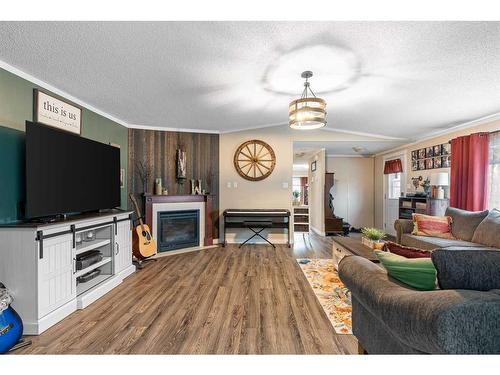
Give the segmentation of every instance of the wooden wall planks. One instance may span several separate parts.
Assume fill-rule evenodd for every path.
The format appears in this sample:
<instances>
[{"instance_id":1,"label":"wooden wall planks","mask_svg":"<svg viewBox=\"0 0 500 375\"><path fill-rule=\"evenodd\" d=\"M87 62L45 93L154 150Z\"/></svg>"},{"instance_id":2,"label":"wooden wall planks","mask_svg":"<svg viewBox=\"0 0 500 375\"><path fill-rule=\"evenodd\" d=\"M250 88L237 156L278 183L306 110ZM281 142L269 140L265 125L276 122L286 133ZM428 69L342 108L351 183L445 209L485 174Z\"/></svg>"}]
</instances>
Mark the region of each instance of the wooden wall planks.
<instances>
[{"instance_id":1,"label":"wooden wall planks","mask_svg":"<svg viewBox=\"0 0 500 375\"><path fill-rule=\"evenodd\" d=\"M142 182L137 171L137 162L150 163L152 168L152 175L148 182L148 193L153 193L155 178L162 178L163 186L168 189L169 195L179 195L190 194L190 188L189 179L201 179L203 188L214 196L213 207L213 238L218 238L219 217L219 134L207 134L133 129L129 129L129 143L128 182L129 192L134 194L141 202L144 191ZM182 184L176 180L176 151L179 147L186 151L187 159L186 181ZM132 206L129 201L129 209Z\"/></svg>"}]
</instances>

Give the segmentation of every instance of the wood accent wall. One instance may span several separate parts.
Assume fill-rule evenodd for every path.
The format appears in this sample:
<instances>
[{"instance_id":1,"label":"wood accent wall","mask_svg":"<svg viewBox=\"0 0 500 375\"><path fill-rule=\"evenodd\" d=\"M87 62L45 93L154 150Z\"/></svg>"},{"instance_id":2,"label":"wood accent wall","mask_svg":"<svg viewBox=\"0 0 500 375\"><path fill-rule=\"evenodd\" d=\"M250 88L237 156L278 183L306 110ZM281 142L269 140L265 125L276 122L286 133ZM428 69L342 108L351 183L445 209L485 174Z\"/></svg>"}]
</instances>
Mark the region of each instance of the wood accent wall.
<instances>
[{"instance_id":1,"label":"wood accent wall","mask_svg":"<svg viewBox=\"0 0 500 375\"><path fill-rule=\"evenodd\" d=\"M142 182L137 171L137 163L141 161L145 163L150 162L153 172L148 184L148 193L152 194L154 189L154 180L161 177L163 186L167 188L170 195L181 195L190 194L190 186L189 179L201 179L203 188L213 195L213 238L218 238L219 217L219 134L207 134L133 129L129 129L129 143L128 182L129 192L134 194L140 203L144 192ZM176 179L176 151L179 147L186 151L187 163L186 179L182 185ZM132 204L129 200L129 209Z\"/></svg>"}]
</instances>

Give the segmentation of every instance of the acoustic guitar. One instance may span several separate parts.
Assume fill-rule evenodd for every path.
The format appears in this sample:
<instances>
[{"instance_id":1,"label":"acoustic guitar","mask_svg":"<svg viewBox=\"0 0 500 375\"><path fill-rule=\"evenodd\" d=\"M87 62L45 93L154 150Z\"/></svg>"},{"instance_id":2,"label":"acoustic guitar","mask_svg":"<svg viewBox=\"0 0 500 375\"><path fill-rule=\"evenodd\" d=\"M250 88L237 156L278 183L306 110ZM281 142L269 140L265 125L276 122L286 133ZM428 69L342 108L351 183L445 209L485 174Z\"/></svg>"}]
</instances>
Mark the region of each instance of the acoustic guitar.
<instances>
[{"instance_id":1,"label":"acoustic guitar","mask_svg":"<svg viewBox=\"0 0 500 375\"><path fill-rule=\"evenodd\" d=\"M139 206L133 194L129 194L131 200L134 206L137 215L139 223L133 232L132 240L133 250L133 254L136 258L140 260L148 258L156 254L157 252L157 246L155 241L151 234L150 229L148 225L144 223Z\"/></svg>"}]
</instances>

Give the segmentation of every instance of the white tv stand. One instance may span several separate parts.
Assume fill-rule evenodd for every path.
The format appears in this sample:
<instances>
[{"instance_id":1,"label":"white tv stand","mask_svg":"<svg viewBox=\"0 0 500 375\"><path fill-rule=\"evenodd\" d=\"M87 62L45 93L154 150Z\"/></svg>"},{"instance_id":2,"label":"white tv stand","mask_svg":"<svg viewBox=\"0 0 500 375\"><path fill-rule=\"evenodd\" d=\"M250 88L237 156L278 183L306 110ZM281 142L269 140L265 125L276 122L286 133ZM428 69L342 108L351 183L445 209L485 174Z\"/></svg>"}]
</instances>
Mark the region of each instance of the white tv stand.
<instances>
[{"instance_id":1,"label":"white tv stand","mask_svg":"<svg viewBox=\"0 0 500 375\"><path fill-rule=\"evenodd\" d=\"M43 224L35 223L24 223L0 226L0 280L13 293L14 301L12 305L22 318L24 326L24 335L38 335L70 314L78 309L83 309L121 283L124 279L135 271L135 267L132 263L131 230L130 212L114 210L106 213L80 215L56 222ZM92 250L98 250L102 259L94 264L84 265L82 269L77 269L77 256ZM87 281L89 272L98 275ZM94 235L87 237L88 232Z\"/></svg>"}]
</instances>

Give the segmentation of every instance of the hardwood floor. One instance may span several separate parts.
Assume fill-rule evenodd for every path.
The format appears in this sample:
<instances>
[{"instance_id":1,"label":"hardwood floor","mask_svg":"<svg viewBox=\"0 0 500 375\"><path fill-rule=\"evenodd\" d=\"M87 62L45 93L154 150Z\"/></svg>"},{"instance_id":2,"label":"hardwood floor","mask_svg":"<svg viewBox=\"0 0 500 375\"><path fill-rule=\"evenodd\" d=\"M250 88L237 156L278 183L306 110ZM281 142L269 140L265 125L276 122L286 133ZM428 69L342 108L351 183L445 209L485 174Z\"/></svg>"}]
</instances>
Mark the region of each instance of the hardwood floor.
<instances>
[{"instance_id":1,"label":"hardwood floor","mask_svg":"<svg viewBox=\"0 0 500 375\"><path fill-rule=\"evenodd\" d=\"M33 337L33 345L15 353L86 354L116 353L131 354L324 354L357 353L357 342L353 336L336 334L295 260L302 257L331 257L331 240L312 235L296 234L294 249L283 246L272 247L261 245L246 246L241 249L234 245L167 257L160 258L128 278L118 287L85 309L77 311L39 336Z\"/></svg>"}]
</instances>

